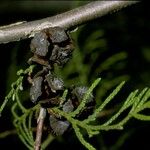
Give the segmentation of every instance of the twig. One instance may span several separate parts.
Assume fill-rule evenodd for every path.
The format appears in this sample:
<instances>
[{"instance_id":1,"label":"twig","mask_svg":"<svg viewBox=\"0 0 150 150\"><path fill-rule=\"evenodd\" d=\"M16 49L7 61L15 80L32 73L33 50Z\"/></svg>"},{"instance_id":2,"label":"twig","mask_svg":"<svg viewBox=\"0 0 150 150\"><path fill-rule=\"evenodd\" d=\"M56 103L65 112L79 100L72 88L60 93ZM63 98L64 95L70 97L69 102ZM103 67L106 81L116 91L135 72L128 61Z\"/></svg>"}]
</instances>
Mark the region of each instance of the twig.
<instances>
[{"instance_id":1,"label":"twig","mask_svg":"<svg viewBox=\"0 0 150 150\"><path fill-rule=\"evenodd\" d=\"M71 29L69 28L75 27L82 24L87 22L88 21L92 20L105 15L112 12L116 11L129 5L137 3L139 1L121 1L117 0L119 1L95 1L85 5L66 12L52 17L50 17L43 19L30 22L25 22L19 23L21 22L12 25L1 27L0 28L0 43L7 43L13 41L18 41L22 39L33 37L35 33L46 28L57 26L60 26L66 29Z\"/></svg>"},{"instance_id":2,"label":"twig","mask_svg":"<svg viewBox=\"0 0 150 150\"><path fill-rule=\"evenodd\" d=\"M8 136L15 134L17 134L17 130L15 129L6 131L0 133L0 140L2 138L6 138Z\"/></svg>"},{"instance_id":3,"label":"twig","mask_svg":"<svg viewBox=\"0 0 150 150\"><path fill-rule=\"evenodd\" d=\"M39 116L37 120L38 125L37 126L36 138L35 143L34 150L40 150L41 148L41 143L43 128L44 121L46 114L46 109L41 107L40 110Z\"/></svg>"}]
</instances>

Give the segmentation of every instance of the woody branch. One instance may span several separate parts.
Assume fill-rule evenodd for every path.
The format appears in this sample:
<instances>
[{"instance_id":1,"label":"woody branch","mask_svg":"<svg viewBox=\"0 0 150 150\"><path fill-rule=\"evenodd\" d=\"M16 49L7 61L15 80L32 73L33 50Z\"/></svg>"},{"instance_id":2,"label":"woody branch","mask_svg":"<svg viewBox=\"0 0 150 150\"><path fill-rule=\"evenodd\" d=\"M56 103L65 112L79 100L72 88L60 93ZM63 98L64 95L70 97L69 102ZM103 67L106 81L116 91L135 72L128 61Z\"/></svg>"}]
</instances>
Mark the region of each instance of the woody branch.
<instances>
[{"instance_id":1,"label":"woody branch","mask_svg":"<svg viewBox=\"0 0 150 150\"><path fill-rule=\"evenodd\" d=\"M46 28L57 26L60 26L68 30L73 27L75 27L85 23L89 21L105 15L112 12L120 10L120 9L130 5L133 4L137 3L139 1L95 1L87 4L61 14L54 16L46 18L39 20L28 22L24 22L20 24L18 23L10 25L0 27L0 44L2 43L6 43L14 41L19 41L19 40L28 38L33 37L35 33Z\"/></svg>"}]
</instances>

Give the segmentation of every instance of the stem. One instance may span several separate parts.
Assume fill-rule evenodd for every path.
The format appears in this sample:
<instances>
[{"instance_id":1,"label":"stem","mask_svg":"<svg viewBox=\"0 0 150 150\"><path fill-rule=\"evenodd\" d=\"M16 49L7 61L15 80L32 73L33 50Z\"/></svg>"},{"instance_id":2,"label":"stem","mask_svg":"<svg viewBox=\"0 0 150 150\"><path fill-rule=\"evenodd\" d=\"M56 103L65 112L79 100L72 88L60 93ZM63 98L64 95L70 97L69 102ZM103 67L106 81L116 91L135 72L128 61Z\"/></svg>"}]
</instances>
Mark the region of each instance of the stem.
<instances>
[{"instance_id":1,"label":"stem","mask_svg":"<svg viewBox=\"0 0 150 150\"><path fill-rule=\"evenodd\" d=\"M16 129L12 129L14 130L8 130L0 133L0 139L5 138L8 136L12 135L17 134L17 133Z\"/></svg>"},{"instance_id":2,"label":"stem","mask_svg":"<svg viewBox=\"0 0 150 150\"><path fill-rule=\"evenodd\" d=\"M40 150L41 148L41 143L43 128L44 120L46 116L46 112L45 108L42 108L41 106L39 116L37 120L38 125L37 126L36 138L35 143L34 150Z\"/></svg>"},{"instance_id":3,"label":"stem","mask_svg":"<svg viewBox=\"0 0 150 150\"><path fill-rule=\"evenodd\" d=\"M0 43L7 43L13 41L18 41L22 39L33 37L35 33L40 31L46 28L57 26L60 26L66 29L69 29L77 26L97 18L105 15L111 12L113 12L125 7L129 5L137 3L139 1L121 1L117 0L119 1L95 1L85 5L66 12L61 14L43 19L30 22L15 23L15 24L2 27L0 27Z\"/></svg>"},{"instance_id":4,"label":"stem","mask_svg":"<svg viewBox=\"0 0 150 150\"><path fill-rule=\"evenodd\" d=\"M48 145L56 138L50 134L48 136L42 144L42 150L45 150Z\"/></svg>"}]
</instances>

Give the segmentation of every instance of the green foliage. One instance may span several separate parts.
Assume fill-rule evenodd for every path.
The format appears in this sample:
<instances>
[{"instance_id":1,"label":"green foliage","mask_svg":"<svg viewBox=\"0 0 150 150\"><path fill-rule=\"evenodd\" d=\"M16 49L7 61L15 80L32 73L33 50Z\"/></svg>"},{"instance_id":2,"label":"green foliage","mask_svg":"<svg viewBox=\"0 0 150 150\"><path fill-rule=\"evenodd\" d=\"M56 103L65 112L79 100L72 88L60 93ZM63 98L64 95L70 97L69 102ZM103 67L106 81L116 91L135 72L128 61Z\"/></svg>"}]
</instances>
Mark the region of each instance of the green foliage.
<instances>
[{"instance_id":1,"label":"green foliage","mask_svg":"<svg viewBox=\"0 0 150 150\"><path fill-rule=\"evenodd\" d=\"M149 52L149 47L140 45L139 41L143 42L147 41L143 37L143 31L141 36L137 37L140 35L140 22L144 21L135 21L136 26L132 27L133 18L127 22L127 18L130 16L124 14L116 15L116 19L110 17L108 22L104 20L97 24L96 22L78 28L76 32L72 32L72 36L75 42L75 50L71 60L64 68L55 67L55 73L61 76L67 85L68 86L76 84L81 84L89 86L92 85L79 106L74 112L68 113L63 112L60 108L53 108L54 111L64 117L71 123L75 133L80 142L88 149L95 149L88 141L85 135L86 132L89 137L96 136L100 144L102 139L97 135L102 135L100 131L107 130L118 130L123 129L124 125L132 118L134 118L143 121L149 121L150 117L144 113L145 110L150 108L150 101L149 103L150 92L150 88L144 88L140 93L138 89L130 93L130 92L130 85L134 83L133 87L141 89L145 85L149 85L149 73L144 66L149 66L148 62L150 61ZM14 117L13 123L21 140L29 149L33 149L35 137L34 134L36 126L35 123L35 117L39 110L39 105L31 108L25 108L20 93L23 87L22 86L23 76L19 76L18 80L12 84L11 89L0 108L0 112L1 114L8 101L12 99L14 104L11 109ZM25 40L24 45L15 50L12 50L10 55L12 60L10 66L8 71L7 78L8 85L10 85L10 81L14 80L14 76L17 69L20 65L20 61L18 61L18 57L21 59L23 64L25 59L28 59L26 42ZM91 93L94 89L97 106L93 114L84 120L77 120L76 116L81 112L85 105L88 97ZM126 93L121 95L121 103L114 100L118 99L114 96L118 94L124 83L118 84L122 81L127 81L128 79L129 83L126 90L129 94L128 98L122 103ZM128 138L131 134L125 133L119 139L116 143L116 147L113 145L112 149L116 149L123 144L124 138ZM45 149L54 138L50 133L42 143L42 149ZM100 116L107 111L110 103L111 105L110 111L113 107L113 112L106 117L106 120L103 124L103 117ZM67 95L67 90L65 90L61 98L61 103L65 102ZM11 132L7 131L0 134L0 138L3 138ZM27 73L33 70L31 68L21 72L18 74L29 74ZM136 38L140 38L133 45L135 33L137 34ZM135 76L141 77L142 81L137 81ZM117 108L112 105L112 101L117 103ZM24 48L26 58L22 54ZM20 55L15 53L21 49ZM131 29L128 27L124 28L128 23ZM98 77L102 77L101 83L99 86L100 78ZM77 6L79 2L74 2ZM20 46L24 44L20 42ZM95 82L92 81L98 78ZM137 71L141 73L138 75ZM137 66L134 66L135 62ZM123 117L125 113L127 115ZM110 92L113 88L114 90Z\"/></svg>"},{"instance_id":2,"label":"green foliage","mask_svg":"<svg viewBox=\"0 0 150 150\"><path fill-rule=\"evenodd\" d=\"M10 92L8 94L5 98L5 99L1 107L0 108L0 112L1 114L8 101L12 99L14 102L14 103L11 109L14 117L14 119L13 123L16 128L16 129L18 133L19 137L22 141L28 148L29 149L33 149L33 144L34 142L32 133L31 128L31 123L33 115L33 111L36 109L34 107L30 109L27 109L23 106L21 101L19 97L19 92L23 90L23 86L22 84L24 77L22 75L30 74L33 70L34 66L30 66L30 67L23 71L24 70L19 70L17 73L17 74L19 77L16 82L12 83ZM18 107L21 111L22 115L20 117L15 111L16 107ZM27 121L28 122L28 126L27 123ZM27 120L28 118L28 121Z\"/></svg>"},{"instance_id":3,"label":"green foliage","mask_svg":"<svg viewBox=\"0 0 150 150\"><path fill-rule=\"evenodd\" d=\"M34 146L34 135L33 137L34 128L32 124L33 120L35 119L34 117L38 112L40 107L37 105L31 108L26 109L22 104L22 100L19 95L20 92L23 91L23 85L24 76L28 74L32 73L35 66L33 65L31 66L25 70L22 70L22 69L17 72L17 74L19 77L16 82L12 83L10 92L9 92L0 108L0 110L1 114L4 108L8 102L8 100L12 100L11 99L15 102L14 103L11 108L11 111L14 118L13 123L13 124L15 127L18 135L20 139L29 150L33 150ZM52 136L48 136L46 140L43 142L42 147L44 149L46 148L49 143L53 140L53 138ZM10 134L3 132L5 133L1 133L1 137L5 136L5 134ZM64 91L64 95L65 97L65 93Z\"/></svg>"},{"instance_id":4,"label":"green foliage","mask_svg":"<svg viewBox=\"0 0 150 150\"><path fill-rule=\"evenodd\" d=\"M147 116L143 114L140 114L141 111L147 108L150 108L150 89L148 88L143 89L141 92L138 92L138 90L136 90L130 94L118 112L109 119L105 123L98 125L93 125L92 122L95 121L99 113L100 113L104 110L106 105L110 102L121 89L124 84L124 82L123 82L116 87L116 88L106 99L98 108L94 110L93 114L91 115L86 119L81 121L74 118L75 116L75 114L80 113L79 109L80 110L84 108L86 102L84 100L75 111L70 113L66 113L57 108L54 108L53 110L58 113L62 116L64 117L71 123L76 135L80 141L87 149L91 150L95 150L95 149L90 143L86 142L80 129L82 129L86 130L89 137L91 137L95 135L100 133L100 131L104 130L108 131L109 130L115 130L115 129L119 130L123 129L124 125L128 122L129 119L133 117L139 120L148 121L150 121L150 116ZM117 122L115 122L120 115L130 107L130 111L127 114L121 121ZM89 91L90 91L94 90L91 88L96 85L100 80L97 79L92 85L89 89ZM85 95L85 97L88 97L89 93L88 91Z\"/></svg>"},{"instance_id":5,"label":"green foliage","mask_svg":"<svg viewBox=\"0 0 150 150\"><path fill-rule=\"evenodd\" d=\"M136 8L141 8L142 4L138 6L118 13L114 15L109 15L94 22L80 27L77 31L72 33L76 49L70 62L63 68L55 68L56 74L61 76L69 87L72 84L83 84L88 86L92 85L93 80L102 76L101 84L97 86L94 90L97 106L95 110L97 110L97 116L93 115L93 121L88 121L91 116L86 119L81 121L85 124L95 126L94 132L104 130L107 126L111 129L122 128L127 121L131 118L135 118L144 121L149 121L149 116L145 114L145 110L149 109L149 88L145 88L140 92L137 90L129 92L134 89L141 89L145 86L149 86L150 82L149 78L150 74L149 70L150 54L149 41L147 37L149 29L144 25L148 23L149 16L143 13L142 13L140 17L135 17L138 12L144 12L145 8L141 9L133 9ZM29 99L24 100L28 93L24 93L25 97L21 97L20 95L26 91L20 91L22 88L22 84L23 76L19 76L19 79L13 84L10 92L5 98L3 104L0 104L0 112L2 112L8 102L7 109L8 111L11 106L14 118L14 124L20 137L29 148L33 147L32 133L30 137L26 132L33 132L33 137L34 139L35 125L35 114L37 114L39 110L39 105L34 108L26 109L24 106L24 102L28 104ZM2 93L1 97L5 91L9 91L9 86L15 79L16 70L20 68L24 68L25 61L30 57L29 46L28 41L24 40L19 42L9 44L1 45L4 50L0 60L2 65L1 68L1 74L3 82L1 82ZM117 146L114 143L108 146L105 137L103 137L103 133L99 135L95 138L102 149L111 149L115 150L120 149L121 145L123 145L124 138L132 138L130 132L129 133L125 131L120 133L119 140L115 142ZM112 89L122 81L127 81L127 87L120 97L118 102L116 97L112 104L112 99L107 98ZM84 135L86 129L77 124L74 126L75 132L84 145L90 147ZM16 130L13 129L0 133L0 138L4 138L9 135L16 134ZM45 149L54 138L50 133L43 143L42 148ZM26 20L30 19L32 20L39 17L37 13L35 15L25 16ZM112 114L109 114L101 118L101 117L109 108L109 107L113 108ZM58 10L54 8L56 7L50 6L54 9L48 9L47 15L49 15L51 11L53 15ZM7 122L0 122L2 131L4 126L13 118L7 118ZM64 102L67 94L67 89L62 96L62 103ZM81 1L73 1L76 5L80 5ZM123 100L128 92L129 94L123 105ZM135 127L133 131L138 131L137 126L132 122ZM13 107L8 103L12 98ZM4 56L9 61L3 61ZM106 117L106 122L103 123L104 117ZM76 119L74 117L70 117L70 120ZM143 131L147 130L144 125ZM58 108L54 108L57 110L61 112ZM125 112L126 118L123 118ZM3 21L8 18L4 17ZM143 137L144 143L146 138ZM43 10L39 14L43 14ZM97 108L101 107L101 111ZM5 119L5 115L1 119ZM17 126L21 125L21 129ZM101 125L102 129L98 126ZM75 8L75 5L71 6ZM45 8L44 12L46 12Z\"/></svg>"},{"instance_id":6,"label":"green foliage","mask_svg":"<svg viewBox=\"0 0 150 150\"><path fill-rule=\"evenodd\" d=\"M85 140L83 132L85 130L89 137L90 138L97 135L102 131L105 130L107 131L112 130L121 130L128 121L131 118L135 118L139 120L146 121L150 121L150 116L141 113L144 109L150 108L150 90L149 88L145 88L140 92L137 90L131 92L125 101L122 105L120 109L105 122L102 124L98 124L96 123L96 119L98 118L100 113L104 111L106 106L111 102L121 89L123 86L125 82L121 82L110 94L94 111L87 119L81 120L76 119L76 115L80 114L80 113L85 107L88 98L92 92L102 79L98 78L99 79L95 80L88 90L80 104L77 109L72 112L68 113L67 113L63 111L58 107L52 108L53 111L66 118L71 124L77 137L82 144L88 149L91 150L95 150L95 149L90 143ZM5 100L1 107L1 112L10 98L11 99L15 102L14 103L11 110L14 117L14 119L13 123L17 131L18 135L21 140L26 146L28 149L32 150L34 146L34 140L33 131L34 127L32 124L34 118L34 114L37 114L39 110L39 105L37 105L31 108L26 109L22 104L21 99L19 96L20 91L24 88L22 84L23 80L23 74L27 74L32 72L34 67L35 66L30 67L24 71L22 70L17 73L19 76L18 80L12 84L12 88L8 95L5 98ZM44 150L53 139L52 136L48 136L43 143L42 147ZM61 97L62 103L67 100L66 99L68 91L66 89ZM121 115L122 113L126 111L127 110L128 112L124 118L118 119Z\"/></svg>"},{"instance_id":7,"label":"green foliage","mask_svg":"<svg viewBox=\"0 0 150 150\"><path fill-rule=\"evenodd\" d=\"M25 107L23 111L22 109L24 107L19 107L23 112L24 110L24 112L20 117L15 111L16 107L18 106L17 101L12 107L12 113L14 117L14 119L13 123L15 127L17 130L18 135L21 140L25 145L28 149L32 150L34 146L34 141L33 134L31 128L32 130L31 121L32 123L33 114L37 107L37 106L34 107L30 109L25 109Z\"/></svg>"},{"instance_id":8,"label":"green foliage","mask_svg":"<svg viewBox=\"0 0 150 150\"><path fill-rule=\"evenodd\" d=\"M116 113L109 118L107 118L108 120L102 124L98 124L97 119L104 112L106 107L118 93L121 89L124 84L125 83L120 81L125 80L129 80L129 75L120 75L113 76L109 70L120 71L125 65L125 63L119 63L125 61L127 57L127 53L123 51L112 55L107 58L97 66L94 71L90 73L92 67L102 54L107 51L107 47L106 40L103 39L104 33L102 30L97 31L90 33L89 38L86 39L85 44L78 43L77 39L79 35L83 31L81 27L77 32L73 33L73 37L76 41L77 45L72 60L63 68L55 68L55 72L64 78L65 82L69 85L73 84L79 81L83 84L87 85L90 83L89 80L94 80L95 76L100 76L104 72L108 72L108 76L102 80L99 78L92 83L89 89L85 95L81 103L75 111L68 113L63 112L60 108L53 108L53 110L61 116L65 117L71 124L78 139L86 148L90 150L96 149L88 142L84 136L85 130L89 137L90 138L97 135L104 130L121 130L130 118L135 118L139 120L148 121L150 120L150 116L143 114L142 115L142 111L150 107L149 97L150 97L150 88L145 88L140 92L136 90L130 93L124 103ZM34 107L26 109L22 103L21 97L19 97L19 93L23 91L23 87L22 83L24 79L24 75L29 74L33 71L34 65L24 71L22 70L18 71L19 79L11 85L11 89L0 108L0 112L1 114L8 101L12 99L14 103L11 109L14 119L13 123L17 131L19 137L28 149L33 149L35 137L34 136L34 130L36 126L32 123L36 120L34 116L39 112L39 104ZM97 106L92 115L90 115L87 119L81 120L76 119L76 117L84 108L86 104L88 98L94 89L96 92L96 98ZM42 144L42 149L44 149L51 143L54 138L52 135L48 135L45 139ZM65 90L61 98L62 105L66 98L69 91ZM120 82L121 82L110 94L109 96L105 97L108 91L118 84ZM75 72L80 75L72 78L68 77ZM126 117L120 119L121 114L127 111ZM85 63L86 55L90 56L90 61L86 62ZM101 86L98 85L101 80ZM95 89L96 85L98 87ZM82 51L79 50L82 48ZM99 50L101 47L101 51Z\"/></svg>"},{"instance_id":9,"label":"green foliage","mask_svg":"<svg viewBox=\"0 0 150 150\"><path fill-rule=\"evenodd\" d=\"M10 99L12 99L14 101L16 98L17 103L20 107L23 113L25 110L25 109L20 102L19 99L18 95L19 91L22 91L23 89L23 84L22 86L23 79L24 77L20 75L23 75L31 73L33 70L34 66L30 66L30 67L23 71L22 69L17 72L17 75L20 77L13 83L12 83L10 92L8 94L5 98L3 103L0 108L0 114L1 114L4 108Z\"/></svg>"}]
</instances>

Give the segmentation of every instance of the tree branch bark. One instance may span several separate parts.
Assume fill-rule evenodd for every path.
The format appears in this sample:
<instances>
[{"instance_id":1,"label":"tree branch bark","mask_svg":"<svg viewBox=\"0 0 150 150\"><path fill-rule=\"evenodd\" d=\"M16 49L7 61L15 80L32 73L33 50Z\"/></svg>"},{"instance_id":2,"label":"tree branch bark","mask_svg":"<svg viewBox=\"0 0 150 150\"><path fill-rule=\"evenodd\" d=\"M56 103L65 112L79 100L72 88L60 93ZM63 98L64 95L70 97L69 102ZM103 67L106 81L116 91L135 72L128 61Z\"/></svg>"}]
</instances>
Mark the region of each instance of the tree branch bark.
<instances>
[{"instance_id":1,"label":"tree branch bark","mask_svg":"<svg viewBox=\"0 0 150 150\"><path fill-rule=\"evenodd\" d=\"M57 26L59 26L69 30L70 28L78 26L92 20L105 15L109 13L114 12L129 5L137 3L139 1L121 1L117 0L119 1L95 1L85 5L66 12L58 15L39 20L29 22L25 22L13 24L12 25L4 26L0 27L0 44L2 43L6 43L14 41L19 41L19 40L28 38L33 37L35 33L46 28Z\"/></svg>"},{"instance_id":2,"label":"tree branch bark","mask_svg":"<svg viewBox=\"0 0 150 150\"><path fill-rule=\"evenodd\" d=\"M41 144L43 129L44 121L46 116L46 112L45 108L42 108L41 106L39 116L37 122L38 126L37 124L36 138L34 148L34 150L40 150L41 148Z\"/></svg>"}]
</instances>

